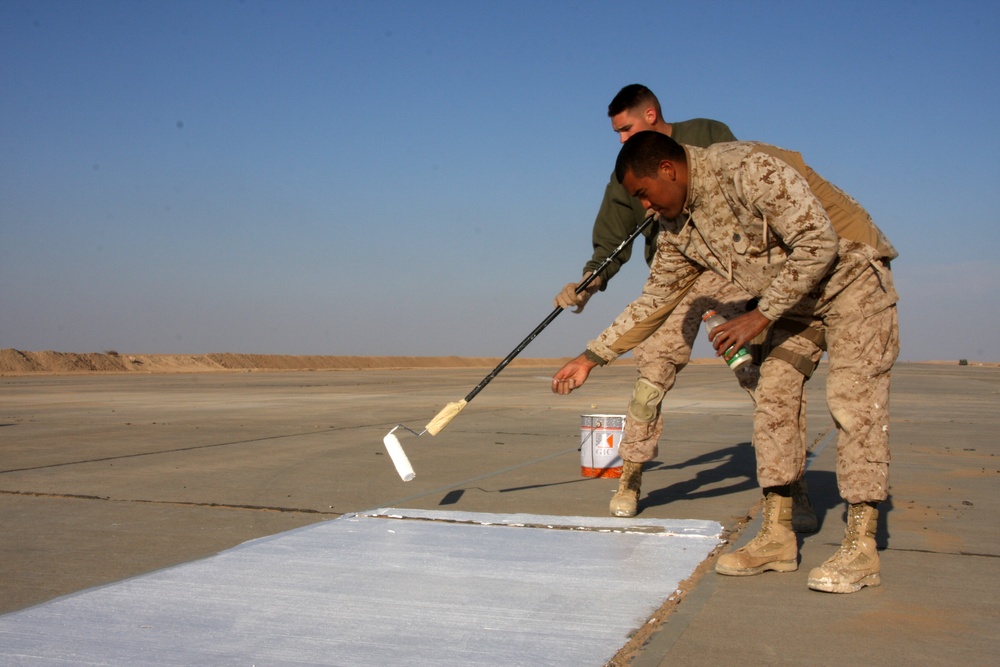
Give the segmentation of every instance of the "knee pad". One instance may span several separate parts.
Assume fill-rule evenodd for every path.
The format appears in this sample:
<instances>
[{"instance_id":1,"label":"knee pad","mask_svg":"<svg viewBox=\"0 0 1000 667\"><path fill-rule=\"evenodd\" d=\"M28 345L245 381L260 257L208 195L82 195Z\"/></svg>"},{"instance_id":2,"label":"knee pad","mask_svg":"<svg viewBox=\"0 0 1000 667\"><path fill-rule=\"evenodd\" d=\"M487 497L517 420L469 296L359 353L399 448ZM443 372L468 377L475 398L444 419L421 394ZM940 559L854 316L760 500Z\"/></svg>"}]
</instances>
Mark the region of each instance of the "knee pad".
<instances>
[{"instance_id":1,"label":"knee pad","mask_svg":"<svg viewBox=\"0 0 1000 667\"><path fill-rule=\"evenodd\" d=\"M642 378L638 378L627 411L627 416L637 422L651 422L659 416L660 408L665 392L657 386Z\"/></svg>"}]
</instances>

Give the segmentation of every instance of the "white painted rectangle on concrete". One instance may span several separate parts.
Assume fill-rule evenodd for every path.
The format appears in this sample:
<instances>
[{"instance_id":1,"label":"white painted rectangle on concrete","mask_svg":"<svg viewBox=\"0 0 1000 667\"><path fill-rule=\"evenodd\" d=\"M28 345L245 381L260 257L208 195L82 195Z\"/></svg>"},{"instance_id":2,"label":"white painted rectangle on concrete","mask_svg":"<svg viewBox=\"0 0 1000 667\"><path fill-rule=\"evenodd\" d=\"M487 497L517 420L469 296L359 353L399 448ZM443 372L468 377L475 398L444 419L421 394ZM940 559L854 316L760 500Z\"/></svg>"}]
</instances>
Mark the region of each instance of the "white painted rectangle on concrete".
<instances>
[{"instance_id":1,"label":"white painted rectangle on concrete","mask_svg":"<svg viewBox=\"0 0 1000 667\"><path fill-rule=\"evenodd\" d=\"M352 515L247 543L214 556L62 598L0 617L0 663L7 665L293 665L396 666L603 665L718 545L722 528L716 522L515 515L384 509Z\"/></svg>"}]
</instances>

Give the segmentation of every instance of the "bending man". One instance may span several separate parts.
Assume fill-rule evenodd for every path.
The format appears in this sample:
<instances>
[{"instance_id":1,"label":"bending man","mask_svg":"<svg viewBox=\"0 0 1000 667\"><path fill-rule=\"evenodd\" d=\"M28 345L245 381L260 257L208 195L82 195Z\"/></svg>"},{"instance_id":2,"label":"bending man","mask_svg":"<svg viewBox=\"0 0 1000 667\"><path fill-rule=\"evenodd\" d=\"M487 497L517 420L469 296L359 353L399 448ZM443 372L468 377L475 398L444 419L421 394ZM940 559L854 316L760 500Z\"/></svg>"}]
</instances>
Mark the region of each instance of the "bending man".
<instances>
[{"instance_id":1,"label":"bending man","mask_svg":"<svg viewBox=\"0 0 1000 667\"><path fill-rule=\"evenodd\" d=\"M643 464L657 456L659 439L663 429L661 407L664 396L674 385L677 373L686 366L705 311L712 308L729 319L744 312L749 294L718 275L693 265L684 275L677 278L685 295L664 313L664 320L649 337L634 348L633 353L639 375L627 411L628 417L619 450L623 460L623 469L618 488L610 503L612 516L630 517L637 515ZM640 131L655 131L671 137L679 143L701 147L737 140L729 128L717 120L699 119L670 123L664 122L659 100L645 85L631 84L621 89L608 106L608 114L613 128L623 143ZM584 267L584 279L592 273L646 217L646 207L636 198L631 196L612 174L593 227L594 254ZM606 288L610 280L631 257L631 248L626 248L582 293L576 294L577 283L568 283L555 300L555 305L581 312L592 295ZM793 487L795 530L810 533L816 529L816 520L803 482L797 481ZM757 383L757 367L751 366L737 371L737 381L752 395ZM655 221L645 232L645 257L648 263L653 259L659 226ZM795 394L794 385L798 376L798 394L803 398L802 385L805 378L789 366L789 394Z\"/></svg>"},{"instance_id":2,"label":"bending man","mask_svg":"<svg viewBox=\"0 0 1000 667\"><path fill-rule=\"evenodd\" d=\"M824 334L830 365L826 397L838 430L837 478L839 491L848 504L848 522L843 543L833 556L809 574L808 587L829 592L849 592L880 584L880 565L874 539L878 505L888 494L888 407L890 371L899 349L895 291L889 264L896 252L859 203L806 167L798 154L753 142L733 142L704 149L681 146L662 134L644 131L629 138L619 155L615 174L628 191L663 218L649 278L641 295L578 357L564 366L553 378L553 392L566 394L583 384L593 368L616 359L653 325L664 305L678 298L677 275L684 275L695 262L760 298L756 308L715 329L712 343L718 352L741 347L766 330L780 349L788 338L781 331L812 329ZM782 389L767 358L762 365L754 421L758 481L765 493L762 531L746 546L719 559L716 570L723 575L755 575L767 570L786 572L798 569L798 543L791 529L790 483L796 479L805 456L800 440L776 440L770 431L775 419L784 422L797 418L798 407L790 409L776 399Z\"/></svg>"}]
</instances>

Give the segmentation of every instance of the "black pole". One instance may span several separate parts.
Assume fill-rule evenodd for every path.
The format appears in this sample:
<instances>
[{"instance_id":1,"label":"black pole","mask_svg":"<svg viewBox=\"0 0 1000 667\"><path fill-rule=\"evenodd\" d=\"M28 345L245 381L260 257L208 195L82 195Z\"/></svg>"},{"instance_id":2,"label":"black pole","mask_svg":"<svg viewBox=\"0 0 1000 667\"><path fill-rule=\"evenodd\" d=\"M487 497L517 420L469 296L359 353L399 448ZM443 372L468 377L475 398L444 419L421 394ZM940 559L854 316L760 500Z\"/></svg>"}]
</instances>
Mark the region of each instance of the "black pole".
<instances>
[{"instance_id":1,"label":"black pole","mask_svg":"<svg viewBox=\"0 0 1000 667\"><path fill-rule=\"evenodd\" d=\"M557 306L545 319L466 396L464 400L469 402L491 381L557 317L564 309ZM575 293L580 294L598 276L623 249L631 244L649 225L656 215L650 214L601 264L590 275L577 286Z\"/></svg>"}]
</instances>

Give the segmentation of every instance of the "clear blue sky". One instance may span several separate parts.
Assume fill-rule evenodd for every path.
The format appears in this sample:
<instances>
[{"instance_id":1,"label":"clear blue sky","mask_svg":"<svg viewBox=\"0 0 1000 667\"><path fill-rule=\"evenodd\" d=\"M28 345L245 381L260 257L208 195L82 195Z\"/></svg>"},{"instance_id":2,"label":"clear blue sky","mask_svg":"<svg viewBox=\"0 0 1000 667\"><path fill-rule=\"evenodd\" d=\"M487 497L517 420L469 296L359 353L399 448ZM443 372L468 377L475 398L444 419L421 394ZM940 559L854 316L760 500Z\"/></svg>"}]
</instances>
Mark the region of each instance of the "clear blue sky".
<instances>
[{"instance_id":1,"label":"clear blue sky","mask_svg":"<svg viewBox=\"0 0 1000 667\"><path fill-rule=\"evenodd\" d=\"M578 275L590 252L590 229L619 146L605 113L609 100L626 83L643 82L660 95L668 121L710 116L728 123L736 135L801 151L812 167L862 201L902 254L893 268L901 295L902 359L1000 360L994 334L1000 327L1000 216L995 201L1000 175L1000 2L366 2L182 0L105 2L3 0L0 4L0 347L80 352L177 353L237 352L298 354L504 356L551 311L553 294ZM522 355L575 356L640 291L647 267L636 257L582 315L562 314Z\"/></svg>"}]
</instances>

